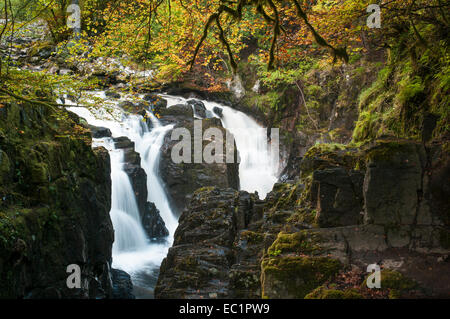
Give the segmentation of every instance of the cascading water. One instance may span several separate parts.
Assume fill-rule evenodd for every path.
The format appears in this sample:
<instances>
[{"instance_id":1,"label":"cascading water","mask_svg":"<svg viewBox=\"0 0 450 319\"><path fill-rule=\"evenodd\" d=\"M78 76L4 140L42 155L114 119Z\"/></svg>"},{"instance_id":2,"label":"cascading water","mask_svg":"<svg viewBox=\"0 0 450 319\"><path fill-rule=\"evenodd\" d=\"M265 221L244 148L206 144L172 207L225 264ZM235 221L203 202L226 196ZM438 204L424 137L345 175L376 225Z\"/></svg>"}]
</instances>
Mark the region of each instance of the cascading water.
<instances>
[{"instance_id":1,"label":"cascading water","mask_svg":"<svg viewBox=\"0 0 450 319\"><path fill-rule=\"evenodd\" d=\"M279 155L278 148L268 142L266 129L261 127L256 121L244 113L223 105L213 102L201 100L207 110L217 117L221 119L223 126L233 134L240 157L239 175L241 189L249 192L253 192L257 191L260 198L265 198L268 192L270 192L278 179L278 165ZM160 95L168 101L168 107L178 104L184 104L189 100L182 97L166 95ZM220 118L214 111L215 106L223 110Z\"/></svg>"},{"instance_id":2,"label":"cascading water","mask_svg":"<svg viewBox=\"0 0 450 319\"><path fill-rule=\"evenodd\" d=\"M154 128L150 132L141 115L125 115L118 105L119 101L116 101L112 114L101 110L91 111L82 107L68 107L67 109L84 118L90 125L109 128L113 138L125 136L135 143L135 149L141 156L141 165L147 174L147 185L149 190L148 201L155 203L170 233L168 241L158 242L151 242L147 237L142 226L135 196L128 176L123 168L123 151L115 149L112 138L94 139L94 146L104 146L109 152L111 160L112 200L112 205L110 214L115 232L115 240L113 246L113 267L124 270L131 275L136 296L142 298L153 298L153 289L156 284L159 267L171 244L177 224L177 220L170 209L169 204L157 171L159 162L159 152L165 135L173 126L162 126L153 115L149 113ZM104 92L97 92L95 96L106 99Z\"/></svg>"},{"instance_id":3,"label":"cascading water","mask_svg":"<svg viewBox=\"0 0 450 319\"><path fill-rule=\"evenodd\" d=\"M163 126L157 118L151 113L147 114L152 123L151 131L143 120L142 116L125 114L118 105L123 99L113 101L113 109L107 112L102 109L91 111L82 107L68 107L67 109L77 114L93 126L110 128L113 138L125 136L135 143L135 151L141 155L141 166L147 172L148 201L155 203L163 219L170 234L166 242L151 242L147 237L142 226L135 196L128 176L123 168L123 151L116 149L111 138L94 139L94 146L103 146L109 151L111 159L112 196L111 218L115 232L115 241L113 245L113 267L122 269L130 274L135 288L134 292L138 298L153 298L153 289L156 284L159 267L173 241L173 237L178 223L176 218L172 212L158 171L160 154L165 135L172 129L173 125ZM251 118L245 114L223 105L206 101L202 101L209 113L219 117L214 112L214 107L222 108L222 125L234 135L237 148L241 158L240 167L240 177L241 189L251 192L258 191L259 196L263 199L272 188L277 179L278 154L270 151L270 146L267 141L267 131ZM168 102L168 107L180 103L186 103L186 98L162 95ZM95 97L108 100L104 92L96 92Z\"/></svg>"},{"instance_id":4,"label":"cascading water","mask_svg":"<svg viewBox=\"0 0 450 319\"><path fill-rule=\"evenodd\" d=\"M120 150L115 150L110 148L112 191L112 202L110 215L115 229L115 240L113 246L113 254L116 255L122 252L142 250L147 246L148 240L140 222L140 216L138 208L131 184L128 176L123 170L123 152Z\"/></svg>"}]
</instances>

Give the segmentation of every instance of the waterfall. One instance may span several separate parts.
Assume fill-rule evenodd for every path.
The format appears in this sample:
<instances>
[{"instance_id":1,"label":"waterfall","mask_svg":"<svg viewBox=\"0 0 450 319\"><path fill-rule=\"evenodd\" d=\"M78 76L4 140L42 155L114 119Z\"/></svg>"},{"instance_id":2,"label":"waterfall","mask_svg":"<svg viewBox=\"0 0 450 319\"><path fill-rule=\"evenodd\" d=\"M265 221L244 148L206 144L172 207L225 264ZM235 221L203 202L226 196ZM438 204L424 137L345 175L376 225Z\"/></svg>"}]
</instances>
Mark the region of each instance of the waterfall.
<instances>
[{"instance_id":1,"label":"waterfall","mask_svg":"<svg viewBox=\"0 0 450 319\"><path fill-rule=\"evenodd\" d=\"M131 274L136 296L142 298L153 298L153 289L156 284L159 267L173 241L173 236L178 224L177 219L172 212L159 172L160 150L167 134L175 125L164 125L151 113L146 113L152 124L151 131L143 120L142 116L125 114L118 105L122 99L112 101L115 106L107 111L103 108L90 110L83 107L66 107L83 118L91 125L109 128L113 138L125 136L135 143L135 151L141 155L141 166L147 174L148 201L155 204L170 234L166 242L151 242L147 237L143 229L137 204L130 180L124 169L124 154L122 150L116 149L111 138L93 139L93 146L104 146L109 152L111 160L112 200L112 205L110 214L115 232L115 240L113 246L113 267L121 269ZM222 112L221 120L224 127L234 135L238 151L241 159L239 173L240 177L241 189L251 192L257 191L260 197L264 198L272 188L277 179L277 172L278 168L273 160L278 154L273 153L267 139L267 131L260 126L255 120L243 113L226 106L202 100L209 114L219 117L214 111L215 106L221 108ZM168 107L180 103L186 103L186 98L162 95L168 102ZM93 92L97 98L107 99L104 92ZM70 104L71 100L65 99Z\"/></svg>"},{"instance_id":2,"label":"waterfall","mask_svg":"<svg viewBox=\"0 0 450 319\"><path fill-rule=\"evenodd\" d=\"M131 275L137 297L146 298L153 298L153 289L156 283L159 267L173 241L173 236L177 226L177 219L172 213L158 171L160 150L166 133L173 128L173 125L163 126L156 117L149 113L153 126L151 132L141 116L135 115L126 115L118 106L119 101L115 101L116 107L111 112L107 112L102 109L92 110L82 107L68 107L67 109L75 113L86 120L90 125L109 128L113 138L125 136L135 143L135 151L141 154L141 167L147 172L148 201L153 202L160 211L162 217L170 234L166 242L151 242L147 237L143 229L135 196L128 176L123 168L123 151L115 149L114 144L111 138L93 139L93 146L103 146L109 151L111 162L112 196L112 205L110 213L115 233L115 240L113 244L113 267L121 269L127 272ZM106 98L103 92L95 92L95 97Z\"/></svg>"},{"instance_id":3,"label":"waterfall","mask_svg":"<svg viewBox=\"0 0 450 319\"><path fill-rule=\"evenodd\" d=\"M135 196L128 176L123 169L123 151L114 149L110 148L112 191L112 202L110 215L115 229L115 240L113 244L113 254L119 254L122 252L142 250L147 246L148 242L147 238L140 221L140 216Z\"/></svg>"},{"instance_id":4,"label":"waterfall","mask_svg":"<svg viewBox=\"0 0 450 319\"><path fill-rule=\"evenodd\" d=\"M264 199L271 190L278 179L278 159L279 153L277 148L272 148L267 137L267 130L263 128L252 118L244 113L218 103L200 100L208 111L216 117L220 118L223 126L233 134L240 157L239 175L240 179L240 189L250 192L257 191L260 198ZM178 104L184 104L189 100L182 97L166 95L160 95L168 101L168 107ZM222 116L219 117L214 111L215 106L222 109Z\"/></svg>"}]
</instances>

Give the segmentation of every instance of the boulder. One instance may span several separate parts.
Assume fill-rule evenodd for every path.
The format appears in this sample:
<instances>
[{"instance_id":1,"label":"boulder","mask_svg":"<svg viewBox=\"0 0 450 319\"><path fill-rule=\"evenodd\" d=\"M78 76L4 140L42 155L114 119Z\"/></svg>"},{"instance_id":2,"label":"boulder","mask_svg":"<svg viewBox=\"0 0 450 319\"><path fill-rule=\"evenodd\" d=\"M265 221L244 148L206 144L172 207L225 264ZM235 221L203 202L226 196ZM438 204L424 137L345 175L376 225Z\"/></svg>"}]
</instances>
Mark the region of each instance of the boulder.
<instances>
[{"instance_id":1,"label":"boulder","mask_svg":"<svg viewBox=\"0 0 450 319\"><path fill-rule=\"evenodd\" d=\"M212 187L202 189L194 193L188 209L181 215L178 228L175 234L174 243L167 256L162 263L155 293L155 298L223 298L228 296L230 261L232 257L232 247L236 231L234 226L235 202L239 192L231 189L220 189Z\"/></svg>"},{"instance_id":2,"label":"boulder","mask_svg":"<svg viewBox=\"0 0 450 319\"><path fill-rule=\"evenodd\" d=\"M88 125L92 133L92 137L95 138L100 138L111 137L112 135L112 133L109 128L101 127L97 127L92 125Z\"/></svg>"},{"instance_id":3,"label":"boulder","mask_svg":"<svg viewBox=\"0 0 450 319\"><path fill-rule=\"evenodd\" d=\"M172 150L180 141L170 139L173 131L169 131L165 137L163 145L161 149L161 158L159 166L160 175L165 184L173 210L179 215L183 210L188 202L190 195L198 188L209 186L214 186L237 189L239 188L239 176L237 158L237 149L235 146L234 155L234 163L226 163L226 131L222 126L219 119L215 118L211 119L197 120L202 122L202 137L204 131L213 127L220 129L223 135L223 150L222 163L214 163L208 164L204 160L200 163L194 163L194 122L192 118L192 107L185 105L183 107L175 108L173 114L180 114L175 117L176 120L185 119L189 113L191 117L187 120L180 122L175 128L181 127L186 129L190 132L191 138L190 144L192 148L192 155L190 163L175 163L172 159ZM203 141L202 151L207 144L212 143L211 141ZM175 107L170 107L169 110Z\"/></svg>"},{"instance_id":4,"label":"boulder","mask_svg":"<svg viewBox=\"0 0 450 319\"><path fill-rule=\"evenodd\" d=\"M221 118L222 118L223 114L223 109L219 107L214 107L213 110L214 113Z\"/></svg>"},{"instance_id":5,"label":"boulder","mask_svg":"<svg viewBox=\"0 0 450 319\"><path fill-rule=\"evenodd\" d=\"M165 124L178 124L184 121L191 121L194 115L193 110L191 106L186 104L178 104L172 106L168 108L160 109L157 113L161 116L161 121Z\"/></svg>"},{"instance_id":6,"label":"boulder","mask_svg":"<svg viewBox=\"0 0 450 319\"><path fill-rule=\"evenodd\" d=\"M168 236L169 232L166 227L163 219L161 218L159 210L156 207L154 203L147 202L143 213L141 218L144 229L149 237L150 238L163 238Z\"/></svg>"},{"instance_id":7,"label":"boulder","mask_svg":"<svg viewBox=\"0 0 450 319\"><path fill-rule=\"evenodd\" d=\"M105 91L105 96L108 97L115 99L120 99L121 95L118 93L113 91L107 90L109 91Z\"/></svg>"},{"instance_id":8,"label":"boulder","mask_svg":"<svg viewBox=\"0 0 450 319\"><path fill-rule=\"evenodd\" d=\"M204 118L208 117L207 116L206 111L207 111L205 106L201 101L193 99L187 101L187 104L193 107L194 113L197 117Z\"/></svg>"},{"instance_id":9,"label":"boulder","mask_svg":"<svg viewBox=\"0 0 450 319\"><path fill-rule=\"evenodd\" d=\"M145 115L146 111L149 107L149 104L145 102L135 102L127 101L123 101L119 103L119 107L128 112L134 114L138 114L142 116Z\"/></svg>"},{"instance_id":10,"label":"boulder","mask_svg":"<svg viewBox=\"0 0 450 319\"><path fill-rule=\"evenodd\" d=\"M130 275L124 271L117 269L111 269L112 291L112 299L135 299L133 292L133 286Z\"/></svg>"},{"instance_id":11,"label":"boulder","mask_svg":"<svg viewBox=\"0 0 450 319\"><path fill-rule=\"evenodd\" d=\"M145 94L143 98L145 101L150 102L151 105L154 112L158 112L162 109L165 109L167 106L167 101L161 97L156 94Z\"/></svg>"}]
</instances>

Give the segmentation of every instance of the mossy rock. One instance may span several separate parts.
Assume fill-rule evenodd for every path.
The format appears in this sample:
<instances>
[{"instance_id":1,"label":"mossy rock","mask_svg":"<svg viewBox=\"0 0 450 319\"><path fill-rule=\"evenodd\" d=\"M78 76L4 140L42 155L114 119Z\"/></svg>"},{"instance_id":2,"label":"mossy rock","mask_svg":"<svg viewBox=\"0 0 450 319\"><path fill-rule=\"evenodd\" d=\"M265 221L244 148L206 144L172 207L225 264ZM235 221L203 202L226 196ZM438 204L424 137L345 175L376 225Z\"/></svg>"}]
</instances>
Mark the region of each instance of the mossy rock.
<instances>
[{"instance_id":1,"label":"mossy rock","mask_svg":"<svg viewBox=\"0 0 450 319\"><path fill-rule=\"evenodd\" d=\"M320 245L320 239L318 235L309 233L306 231L300 231L292 234L288 234L281 232L278 234L277 238L273 243L268 249L268 254L274 256L287 253L295 253L300 254L315 255L324 252Z\"/></svg>"},{"instance_id":2,"label":"mossy rock","mask_svg":"<svg viewBox=\"0 0 450 319\"><path fill-rule=\"evenodd\" d=\"M305 299L363 299L363 296L355 289L348 289L342 290L330 289L323 286L320 286L305 296Z\"/></svg>"},{"instance_id":3,"label":"mossy rock","mask_svg":"<svg viewBox=\"0 0 450 319\"><path fill-rule=\"evenodd\" d=\"M417 155L421 156L423 159L426 156L423 150L421 153L421 146L418 144L410 141L402 140L378 140L375 146L368 150L366 154L366 162L371 163L376 162L381 164L386 163L390 166L404 166L405 163L410 163L414 160Z\"/></svg>"},{"instance_id":4,"label":"mossy rock","mask_svg":"<svg viewBox=\"0 0 450 319\"><path fill-rule=\"evenodd\" d=\"M240 235L241 240L246 240L248 244L252 244L251 245L262 243L264 240L264 234L257 232L246 230L244 231L242 231Z\"/></svg>"},{"instance_id":5,"label":"mossy rock","mask_svg":"<svg viewBox=\"0 0 450 319\"><path fill-rule=\"evenodd\" d=\"M303 159L300 166L302 180L304 180L310 176L314 171L328 169L328 168L343 167L349 169L363 170L366 168L365 161L365 155L363 149L359 146L349 146L341 144L331 143L332 144L324 143L314 145L308 150Z\"/></svg>"},{"instance_id":6,"label":"mossy rock","mask_svg":"<svg viewBox=\"0 0 450 319\"><path fill-rule=\"evenodd\" d=\"M302 299L310 292L327 281L338 273L343 266L338 260L326 257L299 257L289 256L287 257L280 257L264 259L261 265L262 273L262 298L275 298Z\"/></svg>"},{"instance_id":7,"label":"mossy rock","mask_svg":"<svg viewBox=\"0 0 450 319\"><path fill-rule=\"evenodd\" d=\"M407 293L412 290L419 288L419 286L417 282L407 277L400 272L388 269L381 270L381 288L379 289L385 290L389 290L389 299L395 299L400 298ZM360 288L367 289L367 277L362 284Z\"/></svg>"},{"instance_id":8,"label":"mossy rock","mask_svg":"<svg viewBox=\"0 0 450 319\"><path fill-rule=\"evenodd\" d=\"M292 209L297 205L303 189L302 185L298 184L280 183L274 185L272 192L271 191L266 199L267 204L266 206L271 208L272 211L281 210Z\"/></svg>"}]
</instances>

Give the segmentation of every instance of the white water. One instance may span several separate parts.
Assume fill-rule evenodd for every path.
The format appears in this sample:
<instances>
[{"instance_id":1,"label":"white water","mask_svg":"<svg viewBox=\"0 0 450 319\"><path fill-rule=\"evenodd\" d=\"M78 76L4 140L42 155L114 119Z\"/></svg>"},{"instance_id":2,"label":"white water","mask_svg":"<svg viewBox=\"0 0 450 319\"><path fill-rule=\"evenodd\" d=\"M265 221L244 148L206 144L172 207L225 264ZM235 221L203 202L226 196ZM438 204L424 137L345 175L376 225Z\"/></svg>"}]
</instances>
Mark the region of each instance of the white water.
<instances>
[{"instance_id":1,"label":"white water","mask_svg":"<svg viewBox=\"0 0 450 319\"><path fill-rule=\"evenodd\" d=\"M114 150L113 142L110 149L112 189L112 202L110 214L115 231L115 240L113 246L113 254L119 254L123 251L135 251L144 249L148 243L145 233L140 222L140 216L135 196L128 176L123 170L123 152L120 150Z\"/></svg>"},{"instance_id":2,"label":"white water","mask_svg":"<svg viewBox=\"0 0 450 319\"><path fill-rule=\"evenodd\" d=\"M99 139L94 139L94 146L104 146L109 152L111 160L112 200L112 205L110 214L115 232L115 240L113 244L113 267L124 270L131 275L136 294L141 297L152 297L159 267L173 241L173 236L177 226L177 220L170 209L168 201L161 182L158 176L159 152L165 135L173 126L162 126L153 115L149 114L154 128L150 131L140 115L126 115L117 107L112 110L112 114L106 112L102 109L92 111L82 107L68 107L68 109L83 118L91 125L110 128L113 138L125 136L135 143L135 149L141 156L141 166L147 172L148 201L153 202L160 211L162 217L170 234L166 242L151 242L144 231L141 222L135 196L128 176L123 169L123 150L115 150L114 143L111 138ZM95 96L106 99L103 91L95 94ZM116 106L121 101L115 101Z\"/></svg>"},{"instance_id":3,"label":"white water","mask_svg":"<svg viewBox=\"0 0 450 319\"><path fill-rule=\"evenodd\" d=\"M221 119L223 126L233 134L240 157L239 175L240 179L240 189L251 192L257 191L260 198L264 199L271 190L278 179L278 159L279 154L278 149L272 148L267 138L267 130L263 128L253 119L244 113L218 103L200 100L204 103L207 110L211 112L214 116L219 117L213 111L214 107L220 107L223 111ZM188 99L166 95L160 95L168 101L168 107L178 104L185 104Z\"/></svg>"},{"instance_id":4,"label":"white water","mask_svg":"<svg viewBox=\"0 0 450 319\"><path fill-rule=\"evenodd\" d=\"M121 100L112 100L114 108L108 113L102 108L92 111L82 107L68 107L68 109L86 120L89 124L100 127L106 127L110 129L113 137L125 136L135 143L135 150L141 155L141 165L147 174L148 201L155 203L163 219L170 234L166 242L151 242L147 237L142 226L135 196L128 176L123 169L123 151L115 149L112 138L94 139L94 146L104 146L109 152L111 159L112 199L111 217L115 233L115 240L113 246L113 267L121 269L130 274L138 297L152 297L159 267L173 241L173 237L178 223L170 208L167 196L158 172L160 151L165 135L172 129L173 125L163 126L153 114L148 113L153 127L150 131L142 117L135 115L127 115L117 106ZM261 128L259 124L251 118L243 113L217 103L202 101L207 109L214 115L213 108L217 106L223 110L222 123L234 136L241 160L240 167L240 179L241 189L251 192L258 191L259 196L263 199L272 188L277 179L277 161L273 161L274 155L270 151L270 146L267 142L266 130ZM180 103L185 103L186 99L179 97L163 96L168 102L168 107ZM102 99L109 100L103 92L96 92L95 96Z\"/></svg>"}]
</instances>

